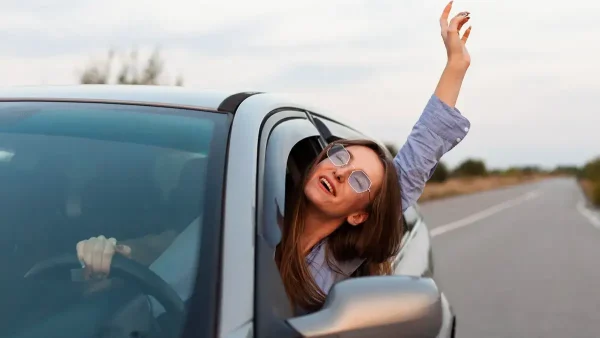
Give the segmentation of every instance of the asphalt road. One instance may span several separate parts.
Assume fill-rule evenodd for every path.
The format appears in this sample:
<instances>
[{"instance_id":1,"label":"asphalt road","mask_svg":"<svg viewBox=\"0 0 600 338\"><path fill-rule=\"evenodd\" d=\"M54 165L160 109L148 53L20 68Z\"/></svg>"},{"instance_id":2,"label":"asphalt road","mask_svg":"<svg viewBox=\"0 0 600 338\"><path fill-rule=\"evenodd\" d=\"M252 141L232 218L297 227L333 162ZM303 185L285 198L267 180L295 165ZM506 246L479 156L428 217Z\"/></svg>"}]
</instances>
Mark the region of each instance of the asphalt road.
<instances>
[{"instance_id":1,"label":"asphalt road","mask_svg":"<svg viewBox=\"0 0 600 338\"><path fill-rule=\"evenodd\" d=\"M494 191L431 202L420 206L432 233L436 278L450 301L457 316L457 338L538 337L574 338L579 337L600 338L600 213L590 211L581 204L584 199L574 179L553 179L545 181Z\"/></svg>"}]
</instances>

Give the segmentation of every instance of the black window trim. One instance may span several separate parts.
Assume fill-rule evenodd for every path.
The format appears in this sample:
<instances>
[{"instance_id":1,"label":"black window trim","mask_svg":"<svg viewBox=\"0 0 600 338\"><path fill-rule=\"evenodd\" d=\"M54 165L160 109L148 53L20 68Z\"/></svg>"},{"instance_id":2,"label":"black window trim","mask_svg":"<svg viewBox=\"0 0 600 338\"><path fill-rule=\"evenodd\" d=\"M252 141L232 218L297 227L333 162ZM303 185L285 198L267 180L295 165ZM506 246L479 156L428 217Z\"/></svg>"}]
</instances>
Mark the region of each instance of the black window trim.
<instances>
[{"instance_id":1,"label":"black window trim","mask_svg":"<svg viewBox=\"0 0 600 338\"><path fill-rule=\"evenodd\" d=\"M156 107L163 108L173 108L185 110L200 111L222 114L231 114L231 113L201 106L176 104L155 102L141 101L129 100L95 99L71 98L43 98L45 97L31 98L28 97L24 98L0 98L0 102L46 102L69 103L86 103L109 104L136 106Z\"/></svg>"},{"instance_id":2,"label":"black window trim","mask_svg":"<svg viewBox=\"0 0 600 338\"><path fill-rule=\"evenodd\" d=\"M227 112L235 114L240 105L248 98L253 95L262 94L262 92L242 92L231 95L223 100L217 109L218 111L223 112Z\"/></svg>"}]
</instances>

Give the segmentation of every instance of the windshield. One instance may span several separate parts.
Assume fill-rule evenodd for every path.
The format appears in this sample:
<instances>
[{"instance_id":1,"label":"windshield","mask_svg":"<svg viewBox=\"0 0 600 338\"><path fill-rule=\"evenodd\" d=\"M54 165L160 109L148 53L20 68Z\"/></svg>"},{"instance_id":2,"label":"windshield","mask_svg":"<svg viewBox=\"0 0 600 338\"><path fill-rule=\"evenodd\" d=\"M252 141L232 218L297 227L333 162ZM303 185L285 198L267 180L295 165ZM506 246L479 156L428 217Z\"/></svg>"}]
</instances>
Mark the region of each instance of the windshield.
<instances>
[{"instance_id":1,"label":"windshield","mask_svg":"<svg viewBox=\"0 0 600 338\"><path fill-rule=\"evenodd\" d=\"M99 337L119 331L123 337L158 334L168 326L170 335L184 324L159 299L175 293L186 306L192 296L196 280L196 262L217 259L200 255L218 250L199 250L204 245L216 245L213 239L202 240L206 232L214 233L219 224L220 199L206 198L207 186L218 187L222 185L228 118L225 114L181 109L96 103L34 102L0 102L0 269L0 337ZM139 264L138 269L153 271L171 289L166 291L142 276L131 276L131 271L118 271L116 258L107 278L97 280L84 277L76 252L77 242L102 235L132 247L130 260ZM211 276L203 268L198 277L197 283Z\"/></svg>"}]
</instances>

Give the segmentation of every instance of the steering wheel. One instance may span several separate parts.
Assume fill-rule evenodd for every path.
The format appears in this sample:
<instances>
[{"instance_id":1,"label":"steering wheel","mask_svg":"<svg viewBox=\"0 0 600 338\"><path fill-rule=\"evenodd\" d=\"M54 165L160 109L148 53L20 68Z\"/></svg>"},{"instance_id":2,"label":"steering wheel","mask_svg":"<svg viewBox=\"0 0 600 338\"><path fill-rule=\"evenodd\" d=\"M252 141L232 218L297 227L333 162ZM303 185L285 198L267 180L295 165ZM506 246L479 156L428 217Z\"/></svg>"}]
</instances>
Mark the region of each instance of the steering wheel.
<instances>
[{"instance_id":1,"label":"steering wheel","mask_svg":"<svg viewBox=\"0 0 600 338\"><path fill-rule=\"evenodd\" d=\"M119 277L136 283L145 294L152 296L164 307L167 314L178 323L183 323L185 316L185 305L183 301L172 287L151 270L143 265L132 260L116 254L112 259L111 268L111 276ZM58 274L70 274L72 269L81 269L81 263L74 254L62 254L40 262L35 265L25 274L24 278L41 278Z\"/></svg>"}]
</instances>

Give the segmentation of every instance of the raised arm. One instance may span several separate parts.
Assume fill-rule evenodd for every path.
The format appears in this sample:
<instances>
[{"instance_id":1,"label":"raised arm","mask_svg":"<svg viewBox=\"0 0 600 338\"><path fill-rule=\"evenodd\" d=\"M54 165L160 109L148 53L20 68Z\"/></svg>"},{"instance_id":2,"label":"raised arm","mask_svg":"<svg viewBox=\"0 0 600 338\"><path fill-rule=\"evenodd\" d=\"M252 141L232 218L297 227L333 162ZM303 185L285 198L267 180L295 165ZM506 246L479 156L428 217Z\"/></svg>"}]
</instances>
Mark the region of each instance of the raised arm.
<instances>
[{"instance_id":1,"label":"raised arm","mask_svg":"<svg viewBox=\"0 0 600 338\"><path fill-rule=\"evenodd\" d=\"M448 60L434 93L431 97L418 121L414 126L406 142L401 148L393 160L399 176L403 211L415 203L421 195L426 183L433 173L442 156L462 141L469 131L470 123L455 106L463 80L470 63L470 57L466 47L466 42L470 33L470 26L465 32L461 39L459 31L465 23L469 21L469 12L461 12L448 23L448 18L452 5L451 1L444 10L440 19L441 33L448 55Z\"/></svg>"}]
</instances>

